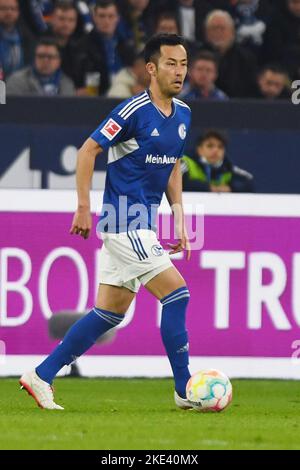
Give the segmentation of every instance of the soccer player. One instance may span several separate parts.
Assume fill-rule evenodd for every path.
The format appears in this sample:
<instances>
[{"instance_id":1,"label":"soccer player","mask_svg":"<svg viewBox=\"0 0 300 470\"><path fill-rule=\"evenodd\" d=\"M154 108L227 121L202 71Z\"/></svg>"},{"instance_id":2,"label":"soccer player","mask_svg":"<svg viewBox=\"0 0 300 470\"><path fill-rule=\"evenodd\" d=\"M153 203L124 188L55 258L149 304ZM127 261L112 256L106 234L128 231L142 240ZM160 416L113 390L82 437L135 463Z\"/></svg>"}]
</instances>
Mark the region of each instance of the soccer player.
<instances>
[{"instance_id":1,"label":"soccer player","mask_svg":"<svg viewBox=\"0 0 300 470\"><path fill-rule=\"evenodd\" d=\"M19 382L33 397L42 408L53 409L63 409L54 400L51 384L55 376L63 366L68 365L88 350L100 336L122 321L141 284L162 303L161 335L173 372L175 384L175 404L181 408L190 408L185 389L189 377L188 337L185 325L186 310L189 299L189 291L183 278L171 262L169 255L160 245L155 232L156 212L165 191L173 211L178 232L178 243L171 245L171 254L186 250L186 257L190 259L190 247L185 228L182 206L182 178L180 163L191 118L190 107L174 97L181 92L187 71L187 54L182 37L175 35L161 34L150 39L145 48L146 66L151 78L150 88L136 97L130 98L115 108L83 145L78 154L77 177L78 208L75 214L70 232L87 239L91 230L91 218L89 192L96 156L109 147L108 166L102 213L97 228L102 237L100 284L95 308L69 330L61 344L34 371L24 374Z\"/></svg>"}]
</instances>

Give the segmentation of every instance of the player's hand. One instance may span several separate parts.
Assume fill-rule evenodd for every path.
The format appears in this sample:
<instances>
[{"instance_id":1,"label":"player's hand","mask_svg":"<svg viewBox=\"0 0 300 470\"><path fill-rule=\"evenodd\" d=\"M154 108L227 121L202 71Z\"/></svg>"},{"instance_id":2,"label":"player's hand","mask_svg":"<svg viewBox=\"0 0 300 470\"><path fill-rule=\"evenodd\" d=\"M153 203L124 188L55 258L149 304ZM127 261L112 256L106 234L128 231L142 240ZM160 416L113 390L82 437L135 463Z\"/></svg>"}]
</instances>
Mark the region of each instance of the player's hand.
<instances>
[{"instance_id":1,"label":"player's hand","mask_svg":"<svg viewBox=\"0 0 300 470\"><path fill-rule=\"evenodd\" d=\"M71 225L70 234L72 235L74 234L79 235L86 239L89 237L92 226L92 219L90 211L88 208L84 209L78 208L73 218L72 227Z\"/></svg>"},{"instance_id":2,"label":"player's hand","mask_svg":"<svg viewBox=\"0 0 300 470\"><path fill-rule=\"evenodd\" d=\"M172 244L168 243L168 245L171 249L171 251L169 253L170 255L178 253L184 251L186 252L186 259L188 262L191 258L191 249L189 240L187 236L183 235L177 244Z\"/></svg>"}]
</instances>

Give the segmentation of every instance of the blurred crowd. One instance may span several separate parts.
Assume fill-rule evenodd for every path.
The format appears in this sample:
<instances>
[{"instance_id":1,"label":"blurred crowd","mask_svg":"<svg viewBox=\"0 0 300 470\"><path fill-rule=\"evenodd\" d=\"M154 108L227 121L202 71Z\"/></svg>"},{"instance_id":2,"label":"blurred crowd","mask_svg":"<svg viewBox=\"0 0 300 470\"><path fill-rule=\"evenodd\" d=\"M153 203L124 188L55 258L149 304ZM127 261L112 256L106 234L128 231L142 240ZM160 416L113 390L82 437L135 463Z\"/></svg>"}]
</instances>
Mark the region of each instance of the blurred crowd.
<instances>
[{"instance_id":1,"label":"blurred crowd","mask_svg":"<svg viewBox=\"0 0 300 470\"><path fill-rule=\"evenodd\" d=\"M140 92L148 86L149 81L142 53L146 39L156 33L175 33L183 35L187 42L190 58L189 72L181 97L185 99L226 100L231 98L288 99L290 95L291 82L300 78L300 0L55 0L0 0L0 78L6 82L8 95L43 95L82 96L97 95L121 98L127 98Z\"/></svg>"}]
</instances>

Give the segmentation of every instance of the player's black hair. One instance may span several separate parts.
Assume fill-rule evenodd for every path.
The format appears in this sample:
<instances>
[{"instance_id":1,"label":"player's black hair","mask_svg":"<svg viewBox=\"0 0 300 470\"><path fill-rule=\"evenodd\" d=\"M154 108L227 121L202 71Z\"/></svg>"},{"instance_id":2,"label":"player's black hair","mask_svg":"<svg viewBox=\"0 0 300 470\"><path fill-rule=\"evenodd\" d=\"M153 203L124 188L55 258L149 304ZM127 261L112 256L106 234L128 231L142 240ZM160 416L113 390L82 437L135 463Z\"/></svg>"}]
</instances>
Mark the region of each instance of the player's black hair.
<instances>
[{"instance_id":1,"label":"player's black hair","mask_svg":"<svg viewBox=\"0 0 300 470\"><path fill-rule=\"evenodd\" d=\"M214 129L210 129L205 131L204 131L202 135L198 137L196 145L198 146L202 145L205 141L210 139L213 138L219 141L223 144L224 148L226 148L228 144L228 140L227 136L225 132Z\"/></svg>"},{"instance_id":2,"label":"player's black hair","mask_svg":"<svg viewBox=\"0 0 300 470\"><path fill-rule=\"evenodd\" d=\"M201 60L206 61L213 62L215 65L217 69L219 65L219 63L217 57L214 53L208 50L202 50L195 54L191 59L191 66L192 66L197 62Z\"/></svg>"},{"instance_id":3,"label":"player's black hair","mask_svg":"<svg viewBox=\"0 0 300 470\"><path fill-rule=\"evenodd\" d=\"M162 46L174 46L181 45L186 48L186 44L184 38L178 35L174 34L168 34L162 33L164 34L158 34L152 37L146 44L144 51L144 57L146 63L152 62L156 62L160 55Z\"/></svg>"},{"instance_id":4,"label":"player's black hair","mask_svg":"<svg viewBox=\"0 0 300 470\"><path fill-rule=\"evenodd\" d=\"M45 46L49 47L52 46L56 48L60 56L61 56L61 54L59 46L55 38L51 37L45 37L47 36L40 38L35 45L35 53L37 49L37 48L41 46Z\"/></svg>"}]
</instances>

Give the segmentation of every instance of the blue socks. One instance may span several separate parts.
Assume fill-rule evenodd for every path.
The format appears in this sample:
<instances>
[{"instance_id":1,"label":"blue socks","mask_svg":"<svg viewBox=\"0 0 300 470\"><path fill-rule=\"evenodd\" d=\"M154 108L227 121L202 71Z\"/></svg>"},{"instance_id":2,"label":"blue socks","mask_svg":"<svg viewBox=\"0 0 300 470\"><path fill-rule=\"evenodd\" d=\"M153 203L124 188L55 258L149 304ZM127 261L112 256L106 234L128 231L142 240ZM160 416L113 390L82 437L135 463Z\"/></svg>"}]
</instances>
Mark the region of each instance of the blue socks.
<instances>
[{"instance_id":1,"label":"blue socks","mask_svg":"<svg viewBox=\"0 0 300 470\"><path fill-rule=\"evenodd\" d=\"M97 340L102 335L106 332L119 324L124 319L125 315L120 315L100 309L95 308L72 326L61 343L56 348L36 369L37 375L47 383L51 384L55 376L63 366L71 364L78 357L85 353ZM186 398L186 384L190 377L188 366L189 362L188 343L188 337L185 325L186 310L190 296L187 287L183 287L176 290L161 300L163 307L161 325L161 335L173 372L175 383L175 388L177 392L182 398Z\"/></svg>"},{"instance_id":2,"label":"blue socks","mask_svg":"<svg viewBox=\"0 0 300 470\"><path fill-rule=\"evenodd\" d=\"M74 324L67 333L64 339L50 355L36 368L36 372L39 377L50 385L56 375L63 366L71 364L75 360L93 346L97 339L106 332L119 324L124 319L125 315L116 314L100 309L94 308L91 312Z\"/></svg>"},{"instance_id":3,"label":"blue socks","mask_svg":"<svg viewBox=\"0 0 300 470\"><path fill-rule=\"evenodd\" d=\"M190 295L187 287L183 287L176 290L161 300L163 307L161 325L161 335L173 372L175 383L175 388L180 397L186 398L186 385L191 375L188 368L189 360L189 350L188 337L185 325L186 310Z\"/></svg>"}]
</instances>

